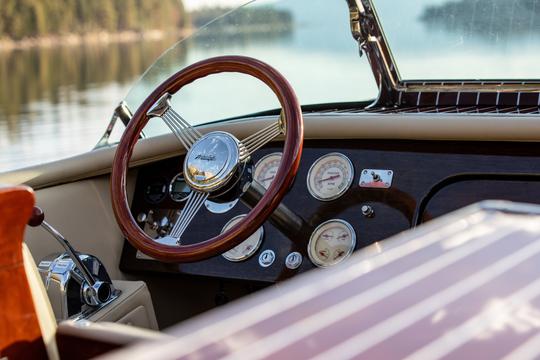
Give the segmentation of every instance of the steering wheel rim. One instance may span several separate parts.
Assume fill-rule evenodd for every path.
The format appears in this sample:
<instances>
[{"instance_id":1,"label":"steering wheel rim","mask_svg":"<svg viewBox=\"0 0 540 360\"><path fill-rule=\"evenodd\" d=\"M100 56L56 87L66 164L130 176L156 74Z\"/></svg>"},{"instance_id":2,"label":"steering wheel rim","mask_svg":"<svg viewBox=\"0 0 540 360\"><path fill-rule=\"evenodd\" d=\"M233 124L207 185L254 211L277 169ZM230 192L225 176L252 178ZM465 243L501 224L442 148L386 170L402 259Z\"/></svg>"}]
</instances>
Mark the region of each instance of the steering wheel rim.
<instances>
[{"instance_id":1,"label":"steering wheel rim","mask_svg":"<svg viewBox=\"0 0 540 360\"><path fill-rule=\"evenodd\" d=\"M204 60L193 64L179 71L160 84L145 100L134 114L132 119L126 128L118 145L113 162L111 178L111 193L113 208L117 222L123 234L134 247L153 258L167 262L190 262L202 260L222 253L239 244L259 228L277 207L292 184L298 170L303 144L303 120L300 106L294 91L288 81L276 69L257 59L241 56L222 56ZM240 73L253 76L267 85L277 97L281 105L286 132L282 159L275 178L257 205L236 225L223 233L205 241L192 244L173 246L161 244L148 236L138 225L131 213L126 188L128 167L133 150L142 130L149 120L148 112L160 98L168 93L173 95L182 88L198 79L223 72Z\"/></svg>"}]
</instances>

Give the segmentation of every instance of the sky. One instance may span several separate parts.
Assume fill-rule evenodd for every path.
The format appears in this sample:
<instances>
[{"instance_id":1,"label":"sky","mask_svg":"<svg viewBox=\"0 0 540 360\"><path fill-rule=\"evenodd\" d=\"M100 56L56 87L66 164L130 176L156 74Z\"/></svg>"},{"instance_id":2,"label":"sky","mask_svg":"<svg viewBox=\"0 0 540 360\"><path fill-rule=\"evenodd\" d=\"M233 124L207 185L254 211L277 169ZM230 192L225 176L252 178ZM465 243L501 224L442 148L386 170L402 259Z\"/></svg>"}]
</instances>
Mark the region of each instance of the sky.
<instances>
[{"instance_id":1,"label":"sky","mask_svg":"<svg viewBox=\"0 0 540 360\"><path fill-rule=\"evenodd\" d=\"M191 10L194 9L207 6L232 6L239 5L248 1L249 0L183 0L183 2L187 9Z\"/></svg>"}]
</instances>

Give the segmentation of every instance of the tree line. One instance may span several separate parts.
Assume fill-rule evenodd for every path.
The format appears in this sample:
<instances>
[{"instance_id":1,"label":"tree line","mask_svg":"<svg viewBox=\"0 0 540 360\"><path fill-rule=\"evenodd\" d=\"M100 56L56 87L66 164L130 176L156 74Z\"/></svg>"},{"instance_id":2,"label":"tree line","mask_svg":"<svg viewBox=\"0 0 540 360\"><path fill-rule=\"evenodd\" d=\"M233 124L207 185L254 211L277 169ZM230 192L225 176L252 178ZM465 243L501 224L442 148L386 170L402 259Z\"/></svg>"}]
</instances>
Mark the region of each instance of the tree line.
<instances>
[{"instance_id":1,"label":"tree line","mask_svg":"<svg viewBox=\"0 0 540 360\"><path fill-rule=\"evenodd\" d=\"M498 0L452 0L443 3L427 6L419 19L429 26L455 32L460 32L467 36L479 36L497 41L501 38L526 34L540 34L540 0L522 0L518 1Z\"/></svg>"},{"instance_id":2,"label":"tree line","mask_svg":"<svg viewBox=\"0 0 540 360\"><path fill-rule=\"evenodd\" d=\"M189 22L188 16L184 9L181 0L44 0L1 0L0 13L0 38L8 38L16 40L28 37L71 34L83 34L102 31L112 32L127 31L141 31L151 29L169 30L186 27Z\"/></svg>"},{"instance_id":3,"label":"tree line","mask_svg":"<svg viewBox=\"0 0 540 360\"><path fill-rule=\"evenodd\" d=\"M293 21L293 16L289 11L266 6L258 7L242 7L229 14L225 17L219 20L219 26L237 26L270 25L276 27L281 27L288 28L292 27ZM211 8L204 8L193 11L190 15L193 26L197 28L201 27L209 22L231 10L230 8L216 7Z\"/></svg>"}]
</instances>

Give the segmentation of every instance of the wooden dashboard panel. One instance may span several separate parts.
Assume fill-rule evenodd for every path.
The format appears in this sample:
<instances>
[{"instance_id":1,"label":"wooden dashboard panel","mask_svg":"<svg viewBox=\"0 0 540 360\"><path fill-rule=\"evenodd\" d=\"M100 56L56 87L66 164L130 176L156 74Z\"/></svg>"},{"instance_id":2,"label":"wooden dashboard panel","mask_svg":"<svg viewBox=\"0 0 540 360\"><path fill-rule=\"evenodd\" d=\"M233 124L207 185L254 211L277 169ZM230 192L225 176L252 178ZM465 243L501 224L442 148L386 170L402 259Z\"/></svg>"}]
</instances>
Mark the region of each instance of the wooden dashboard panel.
<instances>
[{"instance_id":1,"label":"wooden dashboard panel","mask_svg":"<svg viewBox=\"0 0 540 360\"><path fill-rule=\"evenodd\" d=\"M540 203L540 148L532 143L412 141L380 140L335 140L319 141L305 141L300 168L294 184L283 203L306 221L308 227L294 239L290 239L268 222L264 225L265 234L262 246L254 256L242 262L232 263L219 256L200 262L185 264L168 264L137 258L135 250L126 240L121 265L124 271L146 271L187 274L268 282L274 282L314 268L307 255L307 245L311 231L318 225L327 220L337 218L345 220L353 226L357 236L357 249L384 239L417 224L479 200L490 199L502 199ZM353 185L343 196L333 201L325 202L314 199L307 190L306 179L309 168L317 158L331 152L339 152L347 156L352 161L355 171ZM180 206L167 198L158 204L149 204L144 198L144 188L155 179L166 182L181 170L184 159L179 157L161 161L140 168L132 208L134 216L151 208L176 209ZM201 241L219 233L228 220L237 215L248 212L248 208L240 202L226 214L215 215L204 209L188 228L186 242ZM389 189L366 189L359 186L360 173L364 169L383 169L392 170L394 174L392 185ZM284 266L285 257L292 251L298 251L304 256L303 262L299 269L289 270ZM276 261L268 268L260 267L257 256L265 249L275 250ZM267 154L281 150L280 144L272 144L254 155L254 162ZM376 213L370 218L362 215L361 209L362 205L370 205Z\"/></svg>"}]
</instances>

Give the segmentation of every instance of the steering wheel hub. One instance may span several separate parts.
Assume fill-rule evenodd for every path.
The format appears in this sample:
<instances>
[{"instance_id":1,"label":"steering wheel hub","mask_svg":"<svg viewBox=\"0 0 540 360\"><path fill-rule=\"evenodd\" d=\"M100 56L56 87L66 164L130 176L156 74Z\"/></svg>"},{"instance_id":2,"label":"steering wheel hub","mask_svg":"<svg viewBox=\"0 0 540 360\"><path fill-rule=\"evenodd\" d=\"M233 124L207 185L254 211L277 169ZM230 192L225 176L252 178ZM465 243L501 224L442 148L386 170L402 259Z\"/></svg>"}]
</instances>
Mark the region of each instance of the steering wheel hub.
<instances>
[{"instance_id":1,"label":"steering wheel hub","mask_svg":"<svg viewBox=\"0 0 540 360\"><path fill-rule=\"evenodd\" d=\"M234 174L240 162L239 142L232 134L217 131L206 134L197 141L189 151L184 162L184 168L185 180L189 186L198 191L211 192L223 187Z\"/></svg>"}]
</instances>

